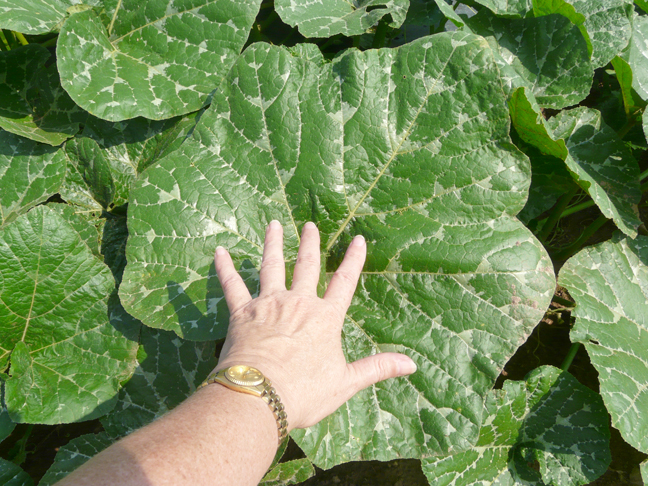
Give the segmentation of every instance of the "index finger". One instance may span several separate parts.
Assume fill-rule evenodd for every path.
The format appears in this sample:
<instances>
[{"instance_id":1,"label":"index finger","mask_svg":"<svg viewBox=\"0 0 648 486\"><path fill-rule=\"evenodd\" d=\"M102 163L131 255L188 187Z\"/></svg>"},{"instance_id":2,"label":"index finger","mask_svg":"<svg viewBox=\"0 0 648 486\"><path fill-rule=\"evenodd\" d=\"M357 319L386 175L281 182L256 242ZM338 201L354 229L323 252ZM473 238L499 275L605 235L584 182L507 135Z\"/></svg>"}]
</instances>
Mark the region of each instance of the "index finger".
<instances>
[{"instance_id":1,"label":"index finger","mask_svg":"<svg viewBox=\"0 0 648 486\"><path fill-rule=\"evenodd\" d=\"M361 235L357 235L353 240L347 251L343 260L339 267L333 276L324 295L324 299L336 304L346 311L350 304L366 258L366 244L364 239Z\"/></svg>"}]
</instances>

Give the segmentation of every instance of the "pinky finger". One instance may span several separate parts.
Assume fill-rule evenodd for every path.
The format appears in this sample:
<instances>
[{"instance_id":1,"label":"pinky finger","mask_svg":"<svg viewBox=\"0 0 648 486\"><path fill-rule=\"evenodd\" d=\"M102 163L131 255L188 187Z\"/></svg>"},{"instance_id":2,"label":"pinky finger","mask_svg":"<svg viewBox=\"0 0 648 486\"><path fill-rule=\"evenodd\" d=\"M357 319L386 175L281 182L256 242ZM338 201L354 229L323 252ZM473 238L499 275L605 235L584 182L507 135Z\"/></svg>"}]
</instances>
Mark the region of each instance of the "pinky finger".
<instances>
[{"instance_id":1,"label":"pinky finger","mask_svg":"<svg viewBox=\"0 0 648 486\"><path fill-rule=\"evenodd\" d=\"M215 265L217 274L223 290L224 294L230 313L247 304L252 298L243 280L236 270L230 255L224 248L219 246L216 250L215 255Z\"/></svg>"}]
</instances>

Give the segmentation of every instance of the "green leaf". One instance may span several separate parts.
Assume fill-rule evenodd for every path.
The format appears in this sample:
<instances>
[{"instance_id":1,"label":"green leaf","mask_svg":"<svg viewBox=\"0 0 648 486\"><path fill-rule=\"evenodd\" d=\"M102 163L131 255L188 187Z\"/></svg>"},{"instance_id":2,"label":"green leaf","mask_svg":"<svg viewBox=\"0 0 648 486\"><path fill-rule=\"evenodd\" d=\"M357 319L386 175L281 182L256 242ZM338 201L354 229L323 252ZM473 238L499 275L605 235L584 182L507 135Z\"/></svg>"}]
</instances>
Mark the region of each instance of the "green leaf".
<instances>
[{"instance_id":1,"label":"green leaf","mask_svg":"<svg viewBox=\"0 0 648 486\"><path fill-rule=\"evenodd\" d=\"M554 206L562 195L571 191L575 184L574 180L567 170L563 160L553 156L542 154L536 147L528 146L523 148L523 152L530 158L532 169L532 180L529 192L529 198L523 210L518 214L518 218L526 224Z\"/></svg>"},{"instance_id":2,"label":"green leaf","mask_svg":"<svg viewBox=\"0 0 648 486\"><path fill-rule=\"evenodd\" d=\"M43 34L59 29L67 14L68 9L74 11L89 7L85 5L99 5L98 0L78 0L3 0L0 6L0 28L32 35Z\"/></svg>"},{"instance_id":3,"label":"green leaf","mask_svg":"<svg viewBox=\"0 0 648 486\"><path fill-rule=\"evenodd\" d=\"M638 227L641 223L638 213L638 204L641 198L641 192L639 186L639 166L629 150L613 130L602 121L600 112L589 108L583 107L563 111L548 121L540 114L540 109L531 95L523 90L518 90L512 95L509 106L513 123L520 137L526 142L539 148L541 152L563 159L567 167L575 181L589 194L605 216L614 220L615 224L625 233L631 236L636 236Z\"/></svg>"},{"instance_id":4,"label":"green leaf","mask_svg":"<svg viewBox=\"0 0 648 486\"><path fill-rule=\"evenodd\" d=\"M315 471L311 462L307 459L298 459L278 464L267 473L259 484L259 486L281 486L301 483L315 475Z\"/></svg>"},{"instance_id":5,"label":"green leaf","mask_svg":"<svg viewBox=\"0 0 648 486\"><path fill-rule=\"evenodd\" d=\"M173 333L166 331L159 331L144 327L140 338L141 346L138 354L140 363L133 376L119 392L119 398L113 411L101 420L105 430L114 437L124 436L148 424L177 406L195 391L197 386L204 381L217 364L215 356L215 346L213 342L198 343L183 340Z\"/></svg>"},{"instance_id":6,"label":"green leaf","mask_svg":"<svg viewBox=\"0 0 648 486\"><path fill-rule=\"evenodd\" d=\"M632 0L475 0L479 3L487 7L497 15L517 18L531 16L540 17L553 14L559 14L569 19L574 25L578 26L587 44L593 67L596 68L604 66L616 55L627 46L631 36L632 28L633 11Z\"/></svg>"},{"instance_id":7,"label":"green leaf","mask_svg":"<svg viewBox=\"0 0 648 486\"><path fill-rule=\"evenodd\" d=\"M404 26L439 26L442 22L445 23L445 17L436 2L434 2L427 0L410 0L410 4L404 24Z\"/></svg>"},{"instance_id":8,"label":"green leaf","mask_svg":"<svg viewBox=\"0 0 648 486\"><path fill-rule=\"evenodd\" d=\"M7 486L33 486L34 484L30 476L17 465L0 457L0 484Z\"/></svg>"},{"instance_id":9,"label":"green leaf","mask_svg":"<svg viewBox=\"0 0 648 486\"><path fill-rule=\"evenodd\" d=\"M47 471L39 483L39 486L52 486L93 457L111 445L116 440L104 432L96 434L87 434L76 438L72 440L67 444L59 449L52 465Z\"/></svg>"},{"instance_id":10,"label":"green leaf","mask_svg":"<svg viewBox=\"0 0 648 486\"><path fill-rule=\"evenodd\" d=\"M11 434L14 429L16 424L11 420L7 411L6 407L3 402L0 408L0 442L7 438Z\"/></svg>"},{"instance_id":11,"label":"green leaf","mask_svg":"<svg viewBox=\"0 0 648 486\"><path fill-rule=\"evenodd\" d=\"M468 30L465 25L465 21L456 13L451 5L452 0L435 0L436 5L437 5L442 13L447 19L451 21L459 28L464 28L464 30Z\"/></svg>"},{"instance_id":12,"label":"green leaf","mask_svg":"<svg viewBox=\"0 0 648 486\"><path fill-rule=\"evenodd\" d=\"M530 174L528 162L510 142L508 114L492 53L480 37L460 32L425 37L397 49L350 51L326 65L315 64L282 48L255 43L238 60L196 128L192 138L156 166L144 172L131 193L127 265L119 292L126 310L149 326L172 330L191 339L208 339L224 335L228 314L213 268L213 252L218 244L228 248L237 266L260 264L265 227L274 218L284 225L286 260L294 265L302 224L315 220L321 232L323 266L331 277L353 235L363 234L368 242L369 256L343 331L343 345L349 361L381 351L401 351L413 357L421 370L416 376L377 384L361 393L332 416L307 431L292 432L310 459L324 468L348 460L417 457L470 446L478 435L483 401L503 366L541 317L554 289L553 271L543 248L514 216L525 203ZM251 286L257 274L244 273Z\"/></svg>"},{"instance_id":13,"label":"green leaf","mask_svg":"<svg viewBox=\"0 0 648 486\"><path fill-rule=\"evenodd\" d=\"M644 460L640 465L640 468L641 476L643 480L644 484L648 484L648 460Z\"/></svg>"},{"instance_id":14,"label":"green leaf","mask_svg":"<svg viewBox=\"0 0 648 486\"><path fill-rule=\"evenodd\" d=\"M563 0L572 7L576 13L584 17L584 22L580 25L572 15L571 20L587 32L586 38L591 55L592 64L594 68L602 67L606 65L621 51L626 48L631 38L634 10L632 0ZM555 0L534 0L535 3L556 3Z\"/></svg>"},{"instance_id":15,"label":"green leaf","mask_svg":"<svg viewBox=\"0 0 648 486\"><path fill-rule=\"evenodd\" d=\"M64 179L66 171L66 162L62 150L15 135L0 129L0 188L0 228L14 220L32 207L46 200L58 191Z\"/></svg>"},{"instance_id":16,"label":"green leaf","mask_svg":"<svg viewBox=\"0 0 648 486\"><path fill-rule=\"evenodd\" d=\"M54 210L74 228L84 242L90 249L95 256L102 259L100 248L103 230L106 220L99 217L101 214L97 213L81 211L76 207L70 205L57 203L48 203L48 208Z\"/></svg>"},{"instance_id":17,"label":"green leaf","mask_svg":"<svg viewBox=\"0 0 648 486\"><path fill-rule=\"evenodd\" d=\"M121 0L110 14L100 17L92 9L70 15L61 30L57 45L57 60L63 86L75 102L94 115L110 121L119 121L139 116L159 120L195 111L201 108L212 91L217 88L246 41L260 4L260 0L191 0L175 5L163 0L144 2L137 0Z\"/></svg>"},{"instance_id":18,"label":"green leaf","mask_svg":"<svg viewBox=\"0 0 648 486\"><path fill-rule=\"evenodd\" d=\"M117 123L113 123L91 117L85 127L83 133L83 138L77 138L68 142L65 147L68 164L68 172L60 194L67 202L95 210L107 209L125 204L128 200L129 192L134 181L141 172L165 155L179 147L196 124L196 114L163 121L153 121L142 118Z\"/></svg>"},{"instance_id":19,"label":"green leaf","mask_svg":"<svg viewBox=\"0 0 648 486\"><path fill-rule=\"evenodd\" d=\"M618 429L626 442L643 452L648 452L648 418L645 412L648 408L648 306L648 237L639 236L634 240L617 236L612 240L593 247L586 248L567 261L560 271L559 281L569 292L577 304L572 314L577 319L570 336L572 341L583 343L599 376L600 393L612 418L612 425Z\"/></svg>"},{"instance_id":20,"label":"green leaf","mask_svg":"<svg viewBox=\"0 0 648 486\"><path fill-rule=\"evenodd\" d=\"M644 12L648 13L648 1L644 0L634 0L635 5L639 6Z\"/></svg>"},{"instance_id":21,"label":"green leaf","mask_svg":"<svg viewBox=\"0 0 648 486\"><path fill-rule=\"evenodd\" d=\"M6 404L12 420L21 423L59 423L96 418L113 408L120 383L131 375L135 366L136 344L127 340L108 323L106 301L115 284L108 268L96 258L72 226L54 211L44 206L34 209L0 231L0 273L2 277L0 288L0 347L3 354L11 353L10 377L6 382Z\"/></svg>"},{"instance_id":22,"label":"green leaf","mask_svg":"<svg viewBox=\"0 0 648 486\"><path fill-rule=\"evenodd\" d=\"M391 16L390 27L399 28L405 20L410 0L358 0L351 2L347 0L275 0L274 4L276 11L284 22L294 27L297 26L301 34L306 37L330 37L337 34L351 36L363 34L387 15Z\"/></svg>"},{"instance_id":23,"label":"green leaf","mask_svg":"<svg viewBox=\"0 0 648 486\"><path fill-rule=\"evenodd\" d=\"M540 106L559 109L576 104L583 100L589 93L592 82L593 72L586 43L580 31L566 18L561 15L554 14L536 18L512 19L499 18L485 9L466 21L467 25L476 33L486 38L494 53L495 59L502 74L502 82L507 94L521 87L526 87L535 97Z\"/></svg>"},{"instance_id":24,"label":"green leaf","mask_svg":"<svg viewBox=\"0 0 648 486\"><path fill-rule=\"evenodd\" d=\"M626 60L621 57L616 56L611 62L620 86L620 90L622 95L623 103L626 116L629 120L641 110L641 99L636 99L636 92L632 89L633 81L633 76L632 69Z\"/></svg>"},{"instance_id":25,"label":"green leaf","mask_svg":"<svg viewBox=\"0 0 648 486\"><path fill-rule=\"evenodd\" d=\"M471 450L448 456L422 460L423 470L430 483L458 486L493 484L503 485L524 484L566 486L590 483L605 472L610 462L608 417L600 396L580 383L569 373L550 366L544 366L534 370L527 375L524 382L505 381L502 390L493 390L486 403L486 414L477 444Z\"/></svg>"},{"instance_id":26,"label":"green leaf","mask_svg":"<svg viewBox=\"0 0 648 486\"><path fill-rule=\"evenodd\" d=\"M8 131L36 141L55 146L60 144L78 132L80 124L88 115L75 104L61 86L57 70L54 64L46 68L44 63L50 59L50 52L40 45L31 44L0 53L0 98L3 102L0 108L0 127Z\"/></svg>"},{"instance_id":27,"label":"green leaf","mask_svg":"<svg viewBox=\"0 0 648 486\"><path fill-rule=\"evenodd\" d=\"M494 13L499 16L515 18L524 18L531 12L533 12L533 0L474 0L478 3L490 9Z\"/></svg>"},{"instance_id":28,"label":"green leaf","mask_svg":"<svg viewBox=\"0 0 648 486\"><path fill-rule=\"evenodd\" d=\"M639 216L638 205L641 199L641 191L639 187L639 166L629 150L619 138L615 132L602 121L600 112L584 107L562 112L548 121L556 139L564 139L569 155L565 160L568 168L579 185L588 192L603 214L607 217L613 219L615 223L623 232L632 237L637 236L637 229L641 222Z\"/></svg>"},{"instance_id":29,"label":"green leaf","mask_svg":"<svg viewBox=\"0 0 648 486\"><path fill-rule=\"evenodd\" d=\"M632 86L644 101L648 101L648 16L637 16L634 21L632 36L628 51L624 55L633 72L633 79Z\"/></svg>"}]
</instances>

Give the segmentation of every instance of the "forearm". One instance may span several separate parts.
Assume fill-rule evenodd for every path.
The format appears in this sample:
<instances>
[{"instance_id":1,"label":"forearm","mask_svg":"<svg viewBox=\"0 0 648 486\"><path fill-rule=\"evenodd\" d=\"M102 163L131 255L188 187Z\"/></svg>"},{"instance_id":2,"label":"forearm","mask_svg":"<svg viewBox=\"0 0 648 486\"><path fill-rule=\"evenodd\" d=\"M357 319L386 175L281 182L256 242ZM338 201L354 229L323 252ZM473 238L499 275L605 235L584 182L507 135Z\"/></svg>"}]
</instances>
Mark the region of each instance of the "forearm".
<instances>
[{"instance_id":1,"label":"forearm","mask_svg":"<svg viewBox=\"0 0 648 486\"><path fill-rule=\"evenodd\" d=\"M117 484L125 486L207 485L256 485L266 472L271 463L277 448L277 427L273 416L266 404L260 398L230 390L218 384L211 384L201 390L166 416L114 444L61 481L56 486L105 486Z\"/></svg>"}]
</instances>

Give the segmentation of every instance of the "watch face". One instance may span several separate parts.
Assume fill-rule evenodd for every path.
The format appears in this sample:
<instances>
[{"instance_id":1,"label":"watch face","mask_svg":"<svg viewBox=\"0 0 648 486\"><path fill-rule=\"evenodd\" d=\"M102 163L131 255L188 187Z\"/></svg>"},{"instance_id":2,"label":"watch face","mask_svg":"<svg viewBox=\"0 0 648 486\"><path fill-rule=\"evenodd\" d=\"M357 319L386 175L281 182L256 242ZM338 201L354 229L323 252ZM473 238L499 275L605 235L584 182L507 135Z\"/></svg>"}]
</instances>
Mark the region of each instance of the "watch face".
<instances>
[{"instance_id":1,"label":"watch face","mask_svg":"<svg viewBox=\"0 0 648 486\"><path fill-rule=\"evenodd\" d=\"M225 373L226 378L235 384L247 386L255 386L263 383L265 378L259 370L245 365L236 365L236 366L229 367Z\"/></svg>"}]
</instances>

